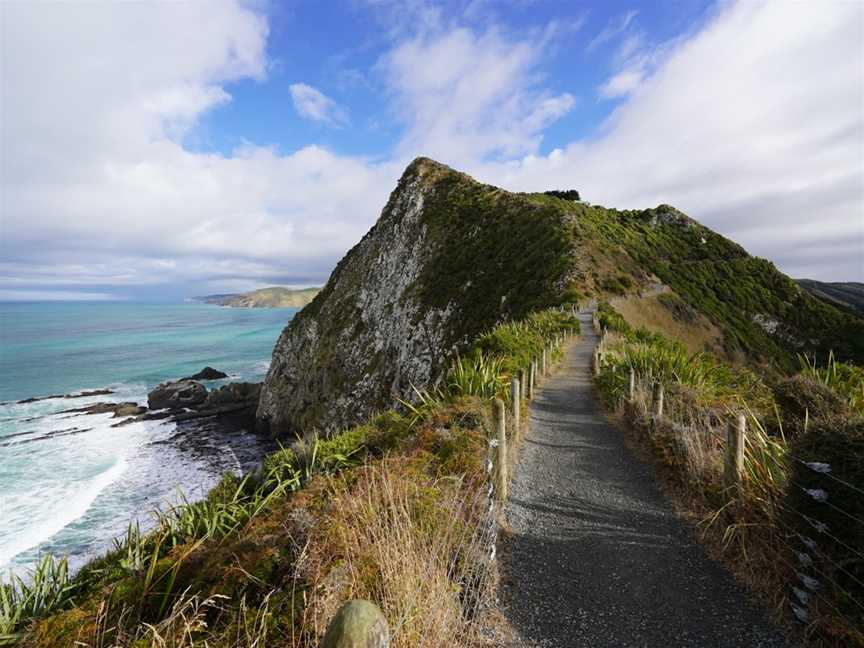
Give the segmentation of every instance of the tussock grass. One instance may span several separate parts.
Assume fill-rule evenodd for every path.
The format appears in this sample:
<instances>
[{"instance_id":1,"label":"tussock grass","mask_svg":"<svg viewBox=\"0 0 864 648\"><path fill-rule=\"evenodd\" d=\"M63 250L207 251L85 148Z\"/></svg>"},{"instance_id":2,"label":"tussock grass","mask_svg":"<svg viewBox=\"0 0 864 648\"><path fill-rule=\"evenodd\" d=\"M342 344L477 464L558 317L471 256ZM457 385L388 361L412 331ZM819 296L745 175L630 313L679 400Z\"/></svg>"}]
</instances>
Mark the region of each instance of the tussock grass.
<instances>
[{"instance_id":1,"label":"tussock grass","mask_svg":"<svg viewBox=\"0 0 864 648\"><path fill-rule=\"evenodd\" d=\"M477 637L477 625L473 622L483 610L492 574L488 551L493 539L487 501L480 490L460 477L435 477L418 475L410 461L387 460L364 468L355 483L341 482L335 487L332 497L333 514L319 536L310 543L310 559L320 573L329 575L329 589L322 589L309 610L306 625L320 636L344 598L362 598L378 602L391 623L392 645L396 648L471 646ZM334 578L331 566L335 555L340 557ZM316 575L313 579L323 582L327 578Z\"/></svg>"},{"instance_id":2,"label":"tussock grass","mask_svg":"<svg viewBox=\"0 0 864 648\"><path fill-rule=\"evenodd\" d=\"M801 374L828 387L844 397L852 409L860 415L864 415L864 368L847 362L839 362L831 351L824 365L818 365L816 357L798 356L801 367Z\"/></svg>"}]
</instances>

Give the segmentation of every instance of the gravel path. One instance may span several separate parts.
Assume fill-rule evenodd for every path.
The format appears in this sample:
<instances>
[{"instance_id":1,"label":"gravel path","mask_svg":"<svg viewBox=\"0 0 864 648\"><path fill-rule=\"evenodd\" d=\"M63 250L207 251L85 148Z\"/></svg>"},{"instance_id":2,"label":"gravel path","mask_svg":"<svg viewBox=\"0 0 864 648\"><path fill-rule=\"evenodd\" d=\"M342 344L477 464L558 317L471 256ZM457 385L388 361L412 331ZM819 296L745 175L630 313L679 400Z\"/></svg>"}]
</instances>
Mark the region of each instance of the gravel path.
<instances>
[{"instance_id":1,"label":"gravel path","mask_svg":"<svg viewBox=\"0 0 864 648\"><path fill-rule=\"evenodd\" d=\"M582 314L583 339L570 347L561 367L540 387L530 408L529 429L523 443L520 463L515 469L507 515L513 534L500 547L502 575L501 598L503 612L521 638L519 646L566 647L788 647L784 639L769 623L765 613L749 602L726 569L706 556L686 524L678 518L659 490L652 467L636 459L624 445L622 433L607 423L591 393L589 362L597 340L590 326L590 314Z\"/></svg>"}]
</instances>

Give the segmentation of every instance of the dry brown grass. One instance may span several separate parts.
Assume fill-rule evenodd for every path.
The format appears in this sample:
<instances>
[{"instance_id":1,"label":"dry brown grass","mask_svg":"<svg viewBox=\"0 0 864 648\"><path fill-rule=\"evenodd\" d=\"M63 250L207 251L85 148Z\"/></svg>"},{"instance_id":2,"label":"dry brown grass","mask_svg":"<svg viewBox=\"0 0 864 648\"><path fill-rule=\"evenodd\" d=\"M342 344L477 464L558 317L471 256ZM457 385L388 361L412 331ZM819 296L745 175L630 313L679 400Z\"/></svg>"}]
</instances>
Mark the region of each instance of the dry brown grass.
<instances>
[{"instance_id":1,"label":"dry brown grass","mask_svg":"<svg viewBox=\"0 0 864 648\"><path fill-rule=\"evenodd\" d=\"M697 313L693 322L679 321L667 307L662 303L657 295L644 297L633 294L626 297L610 300L616 311L622 315L627 323L634 329L643 328L649 331L662 334L681 342L691 352L710 351L723 354L723 336L721 331L703 315Z\"/></svg>"},{"instance_id":2,"label":"dry brown grass","mask_svg":"<svg viewBox=\"0 0 864 648\"><path fill-rule=\"evenodd\" d=\"M408 460L390 459L365 467L357 482L337 484L332 495L332 513L321 535L310 543L314 582L318 583L305 625L319 637L323 635L327 623L344 600L358 598L376 601L390 622L393 648L463 646L476 646L479 634L477 619L485 607L493 574L490 553L494 538L489 502L481 485L458 477L433 478L419 474Z\"/></svg>"}]
</instances>

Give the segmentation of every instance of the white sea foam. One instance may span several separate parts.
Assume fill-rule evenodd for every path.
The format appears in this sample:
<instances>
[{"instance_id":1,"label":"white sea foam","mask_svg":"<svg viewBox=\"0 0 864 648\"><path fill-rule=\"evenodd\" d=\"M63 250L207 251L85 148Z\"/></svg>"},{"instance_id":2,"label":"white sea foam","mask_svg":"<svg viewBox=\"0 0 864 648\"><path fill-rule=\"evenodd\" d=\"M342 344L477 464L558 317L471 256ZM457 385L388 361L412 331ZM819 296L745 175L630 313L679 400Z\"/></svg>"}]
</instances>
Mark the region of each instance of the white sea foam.
<instances>
[{"instance_id":1,"label":"white sea foam","mask_svg":"<svg viewBox=\"0 0 864 648\"><path fill-rule=\"evenodd\" d=\"M89 480L70 483L63 493L55 493L48 506L43 506L30 512L29 524L14 534L0 536L0 567L5 566L17 555L42 543L84 515L101 492L119 478L128 467L127 462L122 458L115 461L113 465ZM5 500L0 500L0 519L9 519L7 508L11 504Z\"/></svg>"}]
</instances>

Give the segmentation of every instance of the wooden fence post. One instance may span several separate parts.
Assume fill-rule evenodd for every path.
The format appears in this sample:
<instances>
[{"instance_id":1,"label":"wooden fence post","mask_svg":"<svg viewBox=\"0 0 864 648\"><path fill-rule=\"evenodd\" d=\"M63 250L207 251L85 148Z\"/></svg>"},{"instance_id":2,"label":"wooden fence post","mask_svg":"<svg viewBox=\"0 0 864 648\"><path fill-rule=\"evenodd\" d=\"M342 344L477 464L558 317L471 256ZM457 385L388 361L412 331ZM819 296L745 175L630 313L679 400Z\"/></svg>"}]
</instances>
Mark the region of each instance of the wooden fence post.
<instances>
[{"instance_id":1,"label":"wooden fence post","mask_svg":"<svg viewBox=\"0 0 864 648\"><path fill-rule=\"evenodd\" d=\"M663 417L664 403L664 388L662 383L658 381L654 383L653 400L653 412L655 420L659 421Z\"/></svg>"},{"instance_id":2,"label":"wooden fence post","mask_svg":"<svg viewBox=\"0 0 864 648\"><path fill-rule=\"evenodd\" d=\"M511 403L511 412L513 420L513 434L514 438L518 438L520 433L520 397L521 391L519 379L515 377L511 379L510 391Z\"/></svg>"},{"instance_id":3,"label":"wooden fence post","mask_svg":"<svg viewBox=\"0 0 864 648\"><path fill-rule=\"evenodd\" d=\"M740 413L735 419L727 422L726 444L724 462L724 484L727 489L731 488L736 495L740 486L743 469L744 451L744 440L746 429L746 417Z\"/></svg>"},{"instance_id":4,"label":"wooden fence post","mask_svg":"<svg viewBox=\"0 0 864 648\"><path fill-rule=\"evenodd\" d=\"M635 370L631 366L629 373L628 402L632 404L635 399Z\"/></svg>"},{"instance_id":5,"label":"wooden fence post","mask_svg":"<svg viewBox=\"0 0 864 648\"><path fill-rule=\"evenodd\" d=\"M498 441L498 488L502 501L506 500L508 495L508 483L507 446L505 424L505 407L502 399L496 398L493 402L493 419Z\"/></svg>"},{"instance_id":6,"label":"wooden fence post","mask_svg":"<svg viewBox=\"0 0 864 648\"><path fill-rule=\"evenodd\" d=\"M540 371L540 375L545 378L547 374L547 352L545 348L542 351L541 356Z\"/></svg>"},{"instance_id":7,"label":"wooden fence post","mask_svg":"<svg viewBox=\"0 0 864 648\"><path fill-rule=\"evenodd\" d=\"M519 369L519 379L521 394L521 399L527 399L527 372L525 368Z\"/></svg>"},{"instance_id":8,"label":"wooden fence post","mask_svg":"<svg viewBox=\"0 0 864 648\"><path fill-rule=\"evenodd\" d=\"M536 360L532 360L529 367L528 384L528 392L527 397L530 401L534 396L534 390L536 386L536 367L537 365Z\"/></svg>"}]
</instances>

